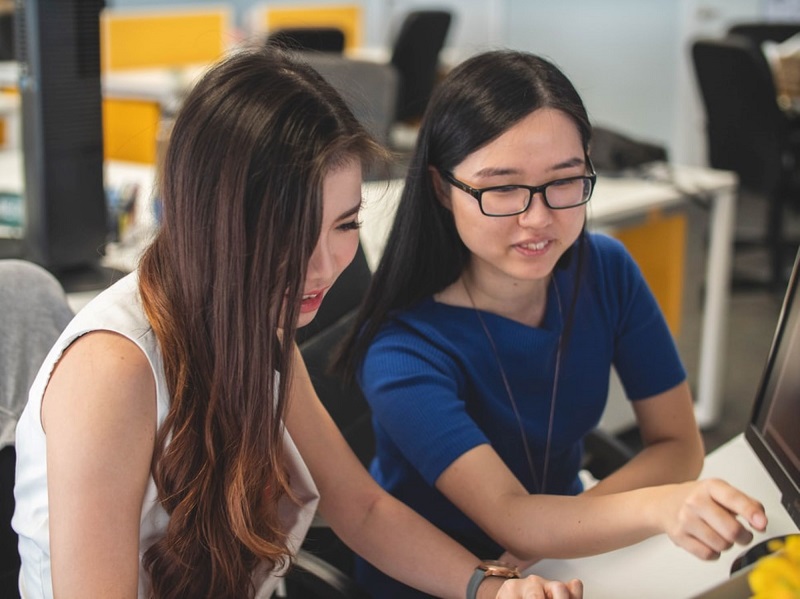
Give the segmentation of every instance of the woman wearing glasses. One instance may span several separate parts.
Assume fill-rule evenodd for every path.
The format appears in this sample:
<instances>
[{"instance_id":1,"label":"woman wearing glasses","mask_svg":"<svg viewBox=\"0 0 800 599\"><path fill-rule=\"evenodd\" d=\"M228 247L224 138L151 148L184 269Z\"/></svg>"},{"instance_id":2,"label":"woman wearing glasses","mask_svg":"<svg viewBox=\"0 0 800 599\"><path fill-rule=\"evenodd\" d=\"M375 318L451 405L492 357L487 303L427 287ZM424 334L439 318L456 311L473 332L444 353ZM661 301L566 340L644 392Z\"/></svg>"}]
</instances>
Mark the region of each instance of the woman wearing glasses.
<instances>
[{"instance_id":1,"label":"woman wearing glasses","mask_svg":"<svg viewBox=\"0 0 800 599\"><path fill-rule=\"evenodd\" d=\"M437 90L423 120L397 215L368 296L338 364L357 378L373 410L378 450L370 471L382 486L479 555L493 555L518 565L543 557L567 558L604 552L664 531L687 550L706 560L752 535L734 518L737 513L751 526L761 530L766 522L761 505L720 481L682 483L698 476L704 455L684 370L662 315L638 268L618 241L585 231L586 211L596 179L590 158L591 125L577 91L553 64L527 53L497 51L475 56L453 70ZM597 425L605 406L612 364L618 372L635 411L645 447L631 462L586 491L579 480L583 438ZM361 562L360 580L376 596L421 597Z\"/></svg>"}]
</instances>

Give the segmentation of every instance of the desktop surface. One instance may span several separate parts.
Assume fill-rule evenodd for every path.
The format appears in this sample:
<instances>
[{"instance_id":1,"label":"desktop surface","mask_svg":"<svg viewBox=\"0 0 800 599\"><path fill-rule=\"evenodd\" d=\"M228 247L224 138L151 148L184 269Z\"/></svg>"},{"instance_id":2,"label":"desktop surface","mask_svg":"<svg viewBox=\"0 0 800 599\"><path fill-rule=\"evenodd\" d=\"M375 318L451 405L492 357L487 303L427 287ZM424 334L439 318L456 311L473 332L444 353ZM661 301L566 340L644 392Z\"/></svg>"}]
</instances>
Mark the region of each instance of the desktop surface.
<instances>
[{"instance_id":1,"label":"desktop surface","mask_svg":"<svg viewBox=\"0 0 800 599\"><path fill-rule=\"evenodd\" d=\"M597 556L567 560L544 560L531 567L530 572L549 578L566 580L579 577L583 582L587 599L637 599L645 597L649 599L686 599L694 597L728 580L732 563L744 550L768 538L799 532L798 529L781 503L779 490L741 434L707 456L701 478L721 478L764 503L769 522L765 533L754 533L754 539L747 547L737 546L724 553L718 560L709 562L701 560L673 544L666 535L658 535L637 544Z\"/></svg>"}]
</instances>

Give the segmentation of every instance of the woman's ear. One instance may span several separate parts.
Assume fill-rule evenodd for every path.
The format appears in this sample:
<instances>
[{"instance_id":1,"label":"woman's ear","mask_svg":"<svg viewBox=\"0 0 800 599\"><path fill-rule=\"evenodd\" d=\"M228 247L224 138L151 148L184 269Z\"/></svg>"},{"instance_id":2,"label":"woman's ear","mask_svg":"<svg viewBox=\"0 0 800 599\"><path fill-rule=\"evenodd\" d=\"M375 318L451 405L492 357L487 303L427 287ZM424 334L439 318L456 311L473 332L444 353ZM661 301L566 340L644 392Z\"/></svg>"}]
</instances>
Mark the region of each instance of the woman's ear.
<instances>
[{"instance_id":1,"label":"woman's ear","mask_svg":"<svg viewBox=\"0 0 800 599\"><path fill-rule=\"evenodd\" d=\"M451 210L451 200L449 192L445 190L444 182L440 173L435 167L429 166L428 169L435 195L439 201L447 210Z\"/></svg>"}]
</instances>

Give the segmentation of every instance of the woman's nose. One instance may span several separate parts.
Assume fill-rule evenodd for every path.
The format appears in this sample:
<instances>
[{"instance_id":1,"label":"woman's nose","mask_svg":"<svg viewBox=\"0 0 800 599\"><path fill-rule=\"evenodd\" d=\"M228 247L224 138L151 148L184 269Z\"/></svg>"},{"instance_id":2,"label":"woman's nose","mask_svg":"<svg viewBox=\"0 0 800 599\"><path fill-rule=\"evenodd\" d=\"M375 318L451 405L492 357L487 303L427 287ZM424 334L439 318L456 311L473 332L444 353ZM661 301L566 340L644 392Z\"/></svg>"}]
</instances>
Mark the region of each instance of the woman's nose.
<instances>
[{"instance_id":1,"label":"woman's nose","mask_svg":"<svg viewBox=\"0 0 800 599\"><path fill-rule=\"evenodd\" d=\"M519 223L524 226L541 226L548 223L552 220L552 211L544 201L544 197L542 191L534 194L527 209L518 216Z\"/></svg>"},{"instance_id":2,"label":"woman's nose","mask_svg":"<svg viewBox=\"0 0 800 599\"><path fill-rule=\"evenodd\" d=\"M327 280L333 277L335 270L335 259L333 254L323 239L320 239L317 244L313 252L309 261L309 277L313 276L320 279Z\"/></svg>"}]
</instances>

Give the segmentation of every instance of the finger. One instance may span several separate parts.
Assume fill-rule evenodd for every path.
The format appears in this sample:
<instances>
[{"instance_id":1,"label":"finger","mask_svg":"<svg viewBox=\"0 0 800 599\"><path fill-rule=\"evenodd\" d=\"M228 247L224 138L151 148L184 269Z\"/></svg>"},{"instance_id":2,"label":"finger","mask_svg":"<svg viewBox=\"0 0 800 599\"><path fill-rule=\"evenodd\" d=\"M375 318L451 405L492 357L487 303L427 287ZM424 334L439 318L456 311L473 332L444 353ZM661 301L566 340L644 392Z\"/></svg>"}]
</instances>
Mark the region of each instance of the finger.
<instances>
[{"instance_id":1,"label":"finger","mask_svg":"<svg viewBox=\"0 0 800 599\"><path fill-rule=\"evenodd\" d=\"M571 595L571 599L582 599L583 595L583 584L581 580L577 579L573 579L567 583L567 586L570 591Z\"/></svg>"},{"instance_id":2,"label":"finger","mask_svg":"<svg viewBox=\"0 0 800 599\"><path fill-rule=\"evenodd\" d=\"M702 559L717 559L721 553L731 547L733 542L728 540L719 534L717 530L705 521L701 519L695 521L686 529L685 533L689 536L707 547L709 551L709 556Z\"/></svg>"},{"instance_id":3,"label":"finger","mask_svg":"<svg viewBox=\"0 0 800 599\"><path fill-rule=\"evenodd\" d=\"M720 554L712 549L707 545L693 536L688 534L685 534L674 540L675 544L697 557L706 561L712 561L718 559Z\"/></svg>"},{"instance_id":4,"label":"finger","mask_svg":"<svg viewBox=\"0 0 800 599\"><path fill-rule=\"evenodd\" d=\"M546 599L543 583L546 581L535 576L530 576L520 579L510 579L505 581L501 586L496 595L496 599L517 599L521 598L528 599Z\"/></svg>"},{"instance_id":5,"label":"finger","mask_svg":"<svg viewBox=\"0 0 800 599\"><path fill-rule=\"evenodd\" d=\"M548 599L582 599L583 595L583 586L582 582L576 579L574 579L565 584L557 581L551 581L545 585Z\"/></svg>"},{"instance_id":6,"label":"finger","mask_svg":"<svg viewBox=\"0 0 800 599\"><path fill-rule=\"evenodd\" d=\"M700 531L694 535L710 544L716 551L722 551L731 547L734 543L747 544L752 540L753 535L740 521L735 514L717 503L712 502L703 506L698 515L714 533L707 536L707 532ZM715 537L718 537L724 541L723 545L717 544Z\"/></svg>"},{"instance_id":7,"label":"finger","mask_svg":"<svg viewBox=\"0 0 800 599\"><path fill-rule=\"evenodd\" d=\"M570 591L564 583L552 581L545 585L546 595L549 599L570 599L571 595Z\"/></svg>"},{"instance_id":8,"label":"finger","mask_svg":"<svg viewBox=\"0 0 800 599\"><path fill-rule=\"evenodd\" d=\"M713 479L709 481L709 491L712 498L726 509L733 513L743 517L748 523L752 527L760 531L765 531L767 524L767 519L763 505L759 502L725 482L717 479Z\"/></svg>"},{"instance_id":9,"label":"finger","mask_svg":"<svg viewBox=\"0 0 800 599\"><path fill-rule=\"evenodd\" d=\"M548 595L545 589L545 586L549 581L538 576L532 576L527 578L534 580L537 584L530 586L528 591L523 594L524 599L545 599Z\"/></svg>"}]
</instances>

